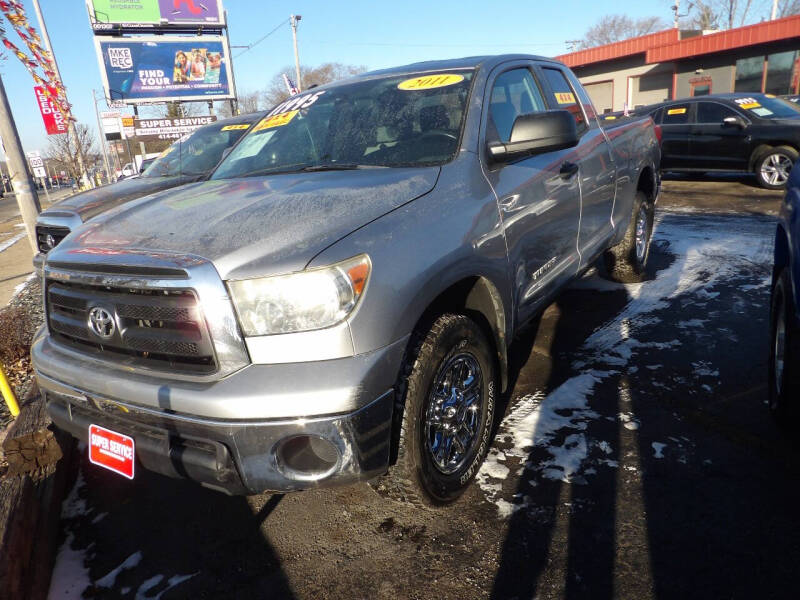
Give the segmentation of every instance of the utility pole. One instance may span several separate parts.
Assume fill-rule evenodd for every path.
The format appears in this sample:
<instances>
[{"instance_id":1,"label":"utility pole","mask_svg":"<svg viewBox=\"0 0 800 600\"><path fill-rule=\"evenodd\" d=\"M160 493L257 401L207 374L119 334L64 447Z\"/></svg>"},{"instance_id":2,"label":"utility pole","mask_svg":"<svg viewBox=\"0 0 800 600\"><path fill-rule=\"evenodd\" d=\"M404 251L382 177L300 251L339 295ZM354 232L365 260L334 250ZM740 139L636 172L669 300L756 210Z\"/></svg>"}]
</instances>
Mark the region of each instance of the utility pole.
<instances>
[{"instance_id":1,"label":"utility pole","mask_svg":"<svg viewBox=\"0 0 800 600\"><path fill-rule=\"evenodd\" d=\"M61 76L49 37L45 22L42 15L39 0L32 0L33 4L40 26L41 32L41 36L45 44L45 48L49 53L52 60L53 69L57 78L63 86L63 80ZM68 133L76 147L78 164L81 175L91 188L95 187L85 168L83 152L80 146L79 139L73 122L70 118L68 121Z\"/></svg>"},{"instance_id":2,"label":"utility pole","mask_svg":"<svg viewBox=\"0 0 800 600\"><path fill-rule=\"evenodd\" d=\"M101 121L97 104L96 92L93 88L92 92L98 128L106 173L106 177L107 183L111 183L112 178L109 161L107 153L106 143L104 130Z\"/></svg>"},{"instance_id":3,"label":"utility pole","mask_svg":"<svg viewBox=\"0 0 800 600\"><path fill-rule=\"evenodd\" d=\"M1 76L0 77L0 137L3 141L8 159L8 168L12 185L31 246L35 255L38 251L35 229L36 220L41 208L35 186L28 170L26 160L15 123L10 108Z\"/></svg>"},{"instance_id":4,"label":"utility pole","mask_svg":"<svg viewBox=\"0 0 800 600\"><path fill-rule=\"evenodd\" d=\"M296 74L296 86L298 93L302 91L300 68L297 39L297 22L302 19L302 15L290 15L290 21L293 37L294 51Z\"/></svg>"},{"instance_id":5,"label":"utility pole","mask_svg":"<svg viewBox=\"0 0 800 600\"><path fill-rule=\"evenodd\" d=\"M773 2L771 16L770 20L775 20L777 16L778 8L778 0L773 0Z\"/></svg>"}]
</instances>

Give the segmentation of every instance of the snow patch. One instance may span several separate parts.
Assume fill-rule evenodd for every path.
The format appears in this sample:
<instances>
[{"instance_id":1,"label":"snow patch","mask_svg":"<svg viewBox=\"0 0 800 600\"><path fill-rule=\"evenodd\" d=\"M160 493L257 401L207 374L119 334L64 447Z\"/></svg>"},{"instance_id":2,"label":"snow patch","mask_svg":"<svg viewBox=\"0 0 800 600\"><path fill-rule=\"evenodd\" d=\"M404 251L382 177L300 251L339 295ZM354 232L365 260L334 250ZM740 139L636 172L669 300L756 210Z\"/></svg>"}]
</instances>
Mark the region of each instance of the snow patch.
<instances>
[{"instance_id":1,"label":"snow patch","mask_svg":"<svg viewBox=\"0 0 800 600\"><path fill-rule=\"evenodd\" d=\"M104 576L96 581L96 586L105 588L109 588L113 586L117 577L123 570L130 569L138 565L142 559L142 555L141 551L137 551L137 552L129 556L124 562Z\"/></svg>"},{"instance_id":2,"label":"snow patch","mask_svg":"<svg viewBox=\"0 0 800 600\"><path fill-rule=\"evenodd\" d=\"M663 451L666 448L667 444L658 442L652 442L651 445L654 451L654 458L659 459L664 458Z\"/></svg>"},{"instance_id":3,"label":"snow patch","mask_svg":"<svg viewBox=\"0 0 800 600\"><path fill-rule=\"evenodd\" d=\"M83 591L90 587L89 569L85 566L87 558L85 549L73 549L74 536L73 532L68 532L65 540L58 552L52 573L48 596L48 600L62 600L66 598L81 598Z\"/></svg>"}]
</instances>

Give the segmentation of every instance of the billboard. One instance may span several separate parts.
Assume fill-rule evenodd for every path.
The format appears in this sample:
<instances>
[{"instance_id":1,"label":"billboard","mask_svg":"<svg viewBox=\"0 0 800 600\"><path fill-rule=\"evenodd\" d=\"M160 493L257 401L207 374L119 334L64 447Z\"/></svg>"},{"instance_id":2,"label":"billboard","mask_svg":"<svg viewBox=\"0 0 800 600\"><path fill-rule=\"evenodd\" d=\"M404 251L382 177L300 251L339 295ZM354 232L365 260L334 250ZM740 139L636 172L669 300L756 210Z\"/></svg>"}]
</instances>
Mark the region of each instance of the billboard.
<instances>
[{"instance_id":1,"label":"billboard","mask_svg":"<svg viewBox=\"0 0 800 600\"><path fill-rule=\"evenodd\" d=\"M186 134L191 132L200 127L216 121L217 117L213 115L204 115L206 116L177 118L143 119L135 119L134 124L134 128L135 136L141 141L161 140L178 139Z\"/></svg>"},{"instance_id":2,"label":"billboard","mask_svg":"<svg viewBox=\"0 0 800 600\"><path fill-rule=\"evenodd\" d=\"M172 36L141 36L133 38L118 38L96 37L95 41L106 97L113 101L120 100L128 104L169 101L220 100L233 98L235 94L231 84L230 65L226 40L223 36L182 37Z\"/></svg>"},{"instance_id":3,"label":"billboard","mask_svg":"<svg viewBox=\"0 0 800 600\"><path fill-rule=\"evenodd\" d=\"M34 91L43 121L48 135L58 135L67 133L67 123L62 114L53 101L53 97L57 97L56 89L50 88L50 96L45 90L44 86L34 86Z\"/></svg>"},{"instance_id":4,"label":"billboard","mask_svg":"<svg viewBox=\"0 0 800 600\"><path fill-rule=\"evenodd\" d=\"M117 28L118 26L134 28L151 28L167 26L198 26L225 27L225 14L220 0L86 0L93 29L100 32Z\"/></svg>"}]
</instances>

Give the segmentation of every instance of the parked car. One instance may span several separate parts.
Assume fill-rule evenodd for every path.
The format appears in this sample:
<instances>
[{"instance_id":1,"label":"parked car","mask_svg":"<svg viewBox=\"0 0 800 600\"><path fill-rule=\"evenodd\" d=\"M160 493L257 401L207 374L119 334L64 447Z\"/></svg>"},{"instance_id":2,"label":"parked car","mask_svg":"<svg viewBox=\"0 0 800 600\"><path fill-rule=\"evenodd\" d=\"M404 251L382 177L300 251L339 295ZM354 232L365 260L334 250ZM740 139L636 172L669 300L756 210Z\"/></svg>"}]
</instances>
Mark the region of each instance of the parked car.
<instances>
[{"instance_id":1,"label":"parked car","mask_svg":"<svg viewBox=\"0 0 800 600\"><path fill-rule=\"evenodd\" d=\"M784 95L780 97L789 101L789 102L796 103L800 103L800 95Z\"/></svg>"},{"instance_id":2,"label":"parked car","mask_svg":"<svg viewBox=\"0 0 800 600\"><path fill-rule=\"evenodd\" d=\"M36 229L39 252L34 258L35 271L40 272L46 254L64 238L74 228L108 210L146 195L203 179L210 173L219 161L224 151L237 142L250 126L260 118L261 114L250 114L217 121L199 128L190 135L169 146L141 176L90 190L67 198L43 211L37 218Z\"/></svg>"},{"instance_id":3,"label":"parked car","mask_svg":"<svg viewBox=\"0 0 800 600\"><path fill-rule=\"evenodd\" d=\"M589 97L569 68L546 58L515 55L429 62L373 72L309 90L278 105L250 130L206 181L155 194L108 213L76 230L51 252L45 265L46 324L32 344L34 370L56 426L87 442L91 459L132 478L134 464L232 493L314 488L385 476L384 486L392 495L432 503L453 501L471 481L488 451L498 396L508 386L508 348L515 334L549 304L560 289L605 255L613 278L639 281L645 272L658 187L659 146L652 120L646 117L605 128L600 125Z\"/></svg>"},{"instance_id":4,"label":"parked car","mask_svg":"<svg viewBox=\"0 0 800 600\"><path fill-rule=\"evenodd\" d=\"M739 172L754 173L760 185L768 189L784 189L800 147L800 106L770 95L736 93L711 95L666 102L637 109L636 114L649 114L663 130L661 171L686 172Z\"/></svg>"},{"instance_id":5,"label":"parked car","mask_svg":"<svg viewBox=\"0 0 800 600\"><path fill-rule=\"evenodd\" d=\"M793 424L790 418L798 415L800 398L800 295L800 210L800 169L795 169L791 175L780 213L775 237L770 322L769 389L769 408L778 423L787 427Z\"/></svg>"}]
</instances>

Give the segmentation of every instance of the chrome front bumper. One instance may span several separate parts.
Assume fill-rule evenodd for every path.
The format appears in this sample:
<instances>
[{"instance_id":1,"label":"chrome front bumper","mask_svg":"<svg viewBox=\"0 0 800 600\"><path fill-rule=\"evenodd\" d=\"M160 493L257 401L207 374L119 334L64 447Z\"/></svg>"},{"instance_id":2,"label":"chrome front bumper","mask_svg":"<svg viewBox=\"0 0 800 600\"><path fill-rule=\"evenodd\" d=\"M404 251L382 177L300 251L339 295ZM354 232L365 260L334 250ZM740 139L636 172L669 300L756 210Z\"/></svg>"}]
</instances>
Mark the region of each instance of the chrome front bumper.
<instances>
[{"instance_id":1,"label":"chrome front bumper","mask_svg":"<svg viewBox=\"0 0 800 600\"><path fill-rule=\"evenodd\" d=\"M272 365L250 365L215 382L182 381L168 375L115 368L58 346L41 329L32 346L32 357L38 382L54 424L85 442L91 423L134 437L138 462L145 468L170 476L188 478L212 488L234 494L259 493L263 491L289 491L337 485L373 478L386 470L389 459L394 392L393 388L407 340L403 339L373 353L329 361ZM328 468L297 468L297 463L286 458L287 443L308 438L328 449Z\"/></svg>"}]
</instances>

